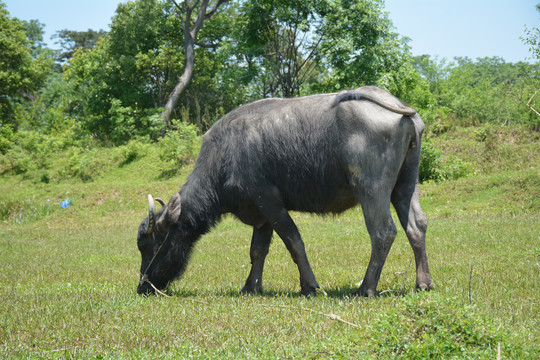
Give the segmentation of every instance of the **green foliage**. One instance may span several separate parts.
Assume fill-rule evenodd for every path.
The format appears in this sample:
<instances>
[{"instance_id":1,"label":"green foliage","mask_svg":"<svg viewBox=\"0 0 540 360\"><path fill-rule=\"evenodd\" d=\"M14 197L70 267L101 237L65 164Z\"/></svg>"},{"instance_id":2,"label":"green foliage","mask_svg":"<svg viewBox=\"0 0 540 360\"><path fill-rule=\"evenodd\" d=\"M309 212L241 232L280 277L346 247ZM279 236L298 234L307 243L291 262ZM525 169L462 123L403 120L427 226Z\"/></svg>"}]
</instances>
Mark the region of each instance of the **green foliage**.
<instances>
[{"instance_id":1,"label":"green foliage","mask_svg":"<svg viewBox=\"0 0 540 360\"><path fill-rule=\"evenodd\" d=\"M531 107L536 105L533 95L540 85L540 80L538 76L538 64L534 65L523 63L510 64L497 57L478 59L474 62L467 58L456 58L454 63L446 64L445 60L432 59L426 56L414 58L415 67L421 76L429 82L429 89L435 101L431 101L424 117L428 125L435 120L464 125L476 125L485 123L510 124L527 124L533 127L538 127L540 119L526 104L532 99Z\"/></svg>"},{"instance_id":2,"label":"green foliage","mask_svg":"<svg viewBox=\"0 0 540 360\"><path fill-rule=\"evenodd\" d=\"M200 140L197 133L197 127L194 125L179 121L180 122L173 122L173 129L167 132L165 136L159 140L160 155L160 159L166 163L168 167L167 171L175 173L177 171L184 165L195 160L197 147Z\"/></svg>"},{"instance_id":3,"label":"green foliage","mask_svg":"<svg viewBox=\"0 0 540 360\"><path fill-rule=\"evenodd\" d=\"M379 79L388 73L399 72L400 67L407 63L409 51L405 41L395 33L391 22L382 10L383 6L382 1L331 1L325 12L321 14L326 24L324 30L332 34L329 41L323 41L321 45L326 55L325 63L332 67L332 85L331 90L338 91L344 88L353 88L363 85L370 85L377 84Z\"/></svg>"},{"instance_id":4,"label":"green foliage","mask_svg":"<svg viewBox=\"0 0 540 360\"><path fill-rule=\"evenodd\" d=\"M405 62L407 51L404 43L392 30L391 22L382 10L383 4L379 1L293 1L253 0L242 3L242 14L237 35L239 42L239 49L244 55L251 71L256 74L252 80L251 87L258 97L277 96L288 97L317 92L328 92L377 83L377 79L385 74L399 69Z\"/></svg>"},{"instance_id":5,"label":"green foliage","mask_svg":"<svg viewBox=\"0 0 540 360\"><path fill-rule=\"evenodd\" d=\"M55 135L67 132L71 129L78 126L75 122L73 111L73 105L72 100L76 95L73 82L65 79L63 74L53 72L46 78L46 84L37 93L32 100L19 103L14 106L14 117L20 130L34 131L46 134L51 134Z\"/></svg>"},{"instance_id":6,"label":"green foliage","mask_svg":"<svg viewBox=\"0 0 540 360\"><path fill-rule=\"evenodd\" d=\"M2 124L14 121L11 118L13 109L12 108L15 98L26 97L41 86L46 76L51 70L52 60L47 57L46 54L38 55L36 42L27 40L27 35L25 31L25 23L15 18L10 17L4 3L0 1L0 49L2 49L2 56L0 56L0 118ZM34 60L32 56L33 52L37 56ZM38 31L43 31L38 25ZM31 36L36 37L37 33ZM35 25L31 28L35 29Z\"/></svg>"},{"instance_id":7,"label":"green foliage","mask_svg":"<svg viewBox=\"0 0 540 360\"><path fill-rule=\"evenodd\" d=\"M399 301L399 305L377 316L373 325L374 331L372 339L375 345L374 355L380 359L428 359L437 358L441 359L458 358L491 359L496 357L498 346L500 346L503 353L511 358L522 358L526 354L517 346L508 346L508 335L496 327L487 317L480 314L474 306L466 305L454 298L435 293L419 293L421 294L407 296Z\"/></svg>"},{"instance_id":8,"label":"green foliage","mask_svg":"<svg viewBox=\"0 0 540 360\"><path fill-rule=\"evenodd\" d=\"M96 119L92 122L86 125L97 134L103 138L109 140L114 144L121 144L126 142L130 139L139 137L148 136L155 139L158 135L159 131L162 127L159 113L154 109L143 110L141 109L134 109L128 106L123 106L118 98L111 101L111 106L107 117Z\"/></svg>"},{"instance_id":9,"label":"green foliage","mask_svg":"<svg viewBox=\"0 0 540 360\"><path fill-rule=\"evenodd\" d=\"M421 183L427 181L433 181L437 182L447 180L454 180L467 175L471 172L470 164L464 162L455 155L443 156L443 151L435 147L432 140L428 138L424 138L421 151L419 171L419 180Z\"/></svg>"},{"instance_id":10,"label":"green foliage","mask_svg":"<svg viewBox=\"0 0 540 360\"><path fill-rule=\"evenodd\" d=\"M118 147L118 151L120 152L121 159L121 165L125 165L132 162L145 156L149 150L150 144L143 142L139 140L132 140L125 145Z\"/></svg>"},{"instance_id":11,"label":"green foliage","mask_svg":"<svg viewBox=\"0 0 540 360\"><path fill-rule=\"evenodd\" d=\"M73 100L72 112L85 130L107 143L122 144L134 138L142 136L156 137L159 124L158 108L163 105L163 98L171 91L178 65L178 51L173 50L169 51L165 44L171 45L179 40L172 30L169 20L173 15L166 11L167 6L164 2L153 0L143 0L119 4L116 15L113 19L110 33L99 41L94 48L86 50L82 47L76 50L66 70L67 79L73 82L76 94Z\"/></svg>"},{"instance_id":12,"label":"green foliage","mask_svg":"<svg viewBox=\"0 0 540 360\"><path fill-rule=\"evenodd\" d=\"M72 144L70 136L52 136L30 131L22 131L22 130L13 135L9 149L6 150L4 155L0 157L0 166L4 172L12 172L16 174L20 174L27 178L39 177L40 181L47 182L51 179L47 174L50 164L50 156L57 151L62 150Z\"/></svg>"},{"instance_id":13,"label":"green foliage","mask_svg":"<svg viewBox=\"0 0 540 360\"><path fill-rule=\"evenodd\" d=\"M437 98L430 92L430 85L426 79L422 78L411 62L406 62L394 70L390 70L381 75L376 81L376 85L381 87L387 90L417 110L422 116L427 123L431 123L431 116L430 111L436 107Z\"/></svg>"},{"instance_id":14,"label":"green foliage","mask_svg":"<svg viewBox=\"0 0 540 360\"><path fill-rule=\"evenodd\" d=\"M35 183L58 183L68 181L94 182L112 169L121 168L150 155L154 160L153 166L160 168L162 172L159 176L168 176L176 174L182 166L191 162L195 159L200 141L195 125L175 121L173 129L157 142L152 141L146 137L131 140L125 144L112 148L103 147L101 142L89 139L74 140L78 137L72 130L55 135L46 135L33 131L20 131L14 134L7 130L5 139L6 147L4 154L0 154L0 174L10 174L20 176Z\"/></svg>"},{"instance_id":15,"label":"green foliage","mask_svg":"<svg viewBox=\"0 0 540 360\"><path fill-rule=\"evenodd\" d=\"M367 85L378 85L388 90L418 110L428 127L428 134L443 134L454 127L486 124L526 124L536 130L540 125L540 118L534 110L538 107L539 65L523 63L510 64L499 58L441 60L427 56L412 57L406 40L395 33L381 1L309 0L299 1L250 0L226 2L202 27L196 48L194 75L172 116L195 125L202 133L219 118L234 108L251 100L269 96L293 96L335 91ZM70 60L59 73L51 72L51 50L43 45L43 24L36 20L25 22L10 18L2 1L0 5L1 46L2 50L0 81L0 112L3 124L12 124L11 129L53 134L72 133L75 142L91 137L107 145L121 145L142 137L156 140L163 125L159 115L183 70L184 58L184 42L181 22L172 3L164 0L136 0L119 4L108 33L101 31L78 32L64 29L57 35ZM1 135L0 152L7 152L9 136Z\"/></svg>"},{"instance_id":16,"label":"green foliage","mask_svg":"<svg viewBox=\"0 0 540 360\"><path fill-rule=\"evenodd\" d=\"M104 37L108 33L103 30L96 31L89 29L86 31L78 31L63 29L58 31L53 37L58 39L58 43L62 49L62 50L57 57L57 61L63 63L72 58L76 50L81 48L84 49L91 49L96 46L100 38Z\"/></svg>"},{"instance_id":17,"label":"green foliage","mask_svg":"<svg viewBox=\"0 0 540 360\"><path fill-rule=\"evenodd\" d=\"M14 134L12 126L11 126L7 124L0 124L0 154L5 154L5 153L13 144Z\"/></svg>"},{"instance_id":18,"label":"green foliage","mask_svg":"<svg viewBox=\"0 0 540 360\"><path fill-rule=\"evenodd\" d=\"M68 160L65 168L63 172L63 176L68 177L74 177L78 178L84 182L90 182L96 179L106 168L109 164L105 159L96 156L98 149L71 148L68 153Z\"/></svg>"},{"instance_id":19,"label":"green foliage","mask_svg":"<svg viewBox=\"0 0 540 360\"><path fill-rule=\"evenodd\" d=\"M533 58L540 61L540 30L537 26L530 29L528 28L525 29L525 36L521 38L525 45L529 45L529 50ZM536 10L540 13L540 4L536 4Z\"/></svg>"}]
</instances>

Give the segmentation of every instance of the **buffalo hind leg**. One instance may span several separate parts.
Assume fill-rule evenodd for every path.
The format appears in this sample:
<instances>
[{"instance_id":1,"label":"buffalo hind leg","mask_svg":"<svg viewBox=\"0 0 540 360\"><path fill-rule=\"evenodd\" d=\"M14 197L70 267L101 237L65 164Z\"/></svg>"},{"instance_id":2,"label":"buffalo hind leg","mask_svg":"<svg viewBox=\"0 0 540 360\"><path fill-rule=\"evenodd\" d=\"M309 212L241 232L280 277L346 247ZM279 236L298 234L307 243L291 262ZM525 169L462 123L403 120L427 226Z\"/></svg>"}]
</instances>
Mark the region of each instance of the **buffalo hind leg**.
<instances>
[{"instance_id":1,"label":"buffalo hind leg","mask_svg":"<svg viewBox=\"0 0 540 360\"><path fill-rule=\"evenodd\" d=\"M385 191L367 191L359 196L363 211L367 229L371 239L371 256L365 276L359 289L353 293L353 295L370 297L375 295L377 286L385 261L396 236L397 231L391 216L390 209L390 201L389 196L384 196ZM367 194L375 194L373 196Z\"/></svg>"},{"instance_id":2,"label":"buffalo hind leg","mask_svg":"<svg viewBox=\"0 0 540 360\"><path fill-rule=\"evenodd\" d=\"M316 290L319 286L316 280L310 265L305 251L305 247L299 232L294 222L287 211L274 196L270 195L266 196L260 195L258 205L261 212L282 240L290 253L293 260L298 266L300 277L301 293L304 297L316 294Z\"/></svg>"},{"instance_id":3,"label":"buffalo hind leg","mask_svg":"<svg viewBox=\"0 0 540 360\"><path fill-rule=\"evenodd\" d=\"M263 290L262 285L262 277L265 259L268 253L271 241L273 230L270 224L266 223L260 228L253 227L253 234L251 242L250 255L252 267L249 275L246 281L245 285L241 291L242 294L255 293L262 293Z\"/></svg>"},{"instance_id":4,"label":"buffalo hind leg","mask_svg":"<svg viewBox=\"0 0 540 360\"><path fill-rule=\"evenodd\" d=\"M418 185L415 178L411 177L413 181L403 181L397 183L392 193L392 202L396 211L401 224L406 232L409 241L414 253L416 265L416 290L430 290L433 286L433 282L430 275L427 258L426 245L427 218L422 210L419 202Z\"/></svg>"}]
</instances>

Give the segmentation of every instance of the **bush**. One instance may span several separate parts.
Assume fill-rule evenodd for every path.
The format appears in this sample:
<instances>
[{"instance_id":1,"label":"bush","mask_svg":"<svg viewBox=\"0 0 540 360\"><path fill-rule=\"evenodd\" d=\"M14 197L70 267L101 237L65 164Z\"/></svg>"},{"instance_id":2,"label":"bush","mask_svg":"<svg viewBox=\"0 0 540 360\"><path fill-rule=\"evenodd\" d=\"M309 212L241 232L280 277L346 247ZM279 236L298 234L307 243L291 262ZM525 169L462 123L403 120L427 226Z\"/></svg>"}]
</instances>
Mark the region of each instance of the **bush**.
<instances>
[{"instance_id":1,"label":"bush","mask_svg":"<svg viewBox=\"0 0 540 360\"><path fill-rule=\"evenodd\" d=\"M7 131L9 138L4 138L8 148L4 151L0 161L4 169L8 171L12 171L17 174L26 174L38 170L48 169L50 162L50 155L74 144L72 137L73 134L68 131L64 134L58 135L47 135L34 131L28 131L20 130L12 135Z\"/></svg>"},{"instance_id":2,"label":"bush","mask_svg":"<svg viewBox=\"0 0 540 360\"><path fill-rule=\"evenodd\" d=\"M174 169L178 169L185 164L191 162L195 159L198 141L197 127L192 124L188 124L184 122L174 122L173 130L167 132L167 134L159 141L160 151L160 159L165 162Z\"/></svg>"},{"instance_id":3,"label":"bush","mask_svg":"<svg viewBox=\"0 0 540 360\"><path fill-rule=\"evenodd\" d=\"M148 145L143 142L139 140L131 140L128 144L118 147L118 150L120 154L121 160L121 165L127 164L137 159L143 158L146 154L148 149Z\"/></svg>"},{"instance_id":4,"label":"bush","mask_svg":"<svg viewBox=\"0 0 540 360\"><path fill-rule=\"evenodd\" d=\"M454 298L448 298L436 293L418 293L398 299L398 306L378 316L374 321L372 343L374 347L373 352L376 358L387 359L463 359L467 358L482 359L494 359L497 355L498 346L502 347L501 352L507 357L520 359L529 357L525 351L511 342L503 331L499 330L488 319L477 312L474 306L464 305Z\"/></svg>"},{"instance_id":5,"label":"bush","mask_svg":"<svg viewBox=\"0 0 540 360\"><path fill-rule=\"evenodd\" d=\"M430 140L425 138L422 143L421 155L420 155L419 178L420 183L431 180L437 182L447 180L453 180L467 175L470 171L470 165L454 155L444 157L442 150L436 148Z\"/></svg>"},{"instance_id":6,"label":"bush","mask_svg":"<svg viewBox=\"0 0 540 360\"><path fill-rule=\"evenodd\" d=\"M0 125L0 154L5 154L7 151L13 144L14 133L12 128L10 125L4 124L5 125Z\"/></svg>"},{"instance_id":7,"label":"bush","mask_svg":"<svg viewBox=\"0 0 540 360\"><path fill-rule=\"evenodd\" d=\"M70 150L69 157L66 168L64 169L63 176L68 177L77 177L84 182L89 182L95 180L100 175L102 171L108 164L101 159L96 157L97 150L93 149L87 149L75 148Z\"/></svg>"}]
</instances>

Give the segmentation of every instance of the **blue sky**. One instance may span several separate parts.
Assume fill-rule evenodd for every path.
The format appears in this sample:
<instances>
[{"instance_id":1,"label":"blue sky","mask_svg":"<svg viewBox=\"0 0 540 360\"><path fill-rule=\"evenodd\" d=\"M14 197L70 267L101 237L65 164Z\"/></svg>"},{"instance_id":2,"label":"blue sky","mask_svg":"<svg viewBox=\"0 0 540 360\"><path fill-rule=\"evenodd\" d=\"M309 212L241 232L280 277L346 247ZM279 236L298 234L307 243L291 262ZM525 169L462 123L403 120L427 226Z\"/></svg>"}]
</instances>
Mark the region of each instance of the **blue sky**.
<instances>
[{"instance_id":1,"label":"blue sky","mask_svg":"<svg viewBox=\"0 0 540 360\"><path fill-rule=\"evenodd\" d=\"M386 9L398 33L411 39L410 45L414 55L427 54L441 58L451 59L456 56L465 56L475 59L479 57L498 56L510 62L525 61L530 57L528 49L519 38L524 35L525 26L532 27L540 27L540 13L534 9L539 0L385 0ZM126 0L4 0L11 15L26 20L37 19L46 25L45 41L51 48L56 47L50 38L57 30L66 29L81 31L91 28L95 30L103 29L107 30L115 11L117 4Z\"/></svg>"}]
</instances>

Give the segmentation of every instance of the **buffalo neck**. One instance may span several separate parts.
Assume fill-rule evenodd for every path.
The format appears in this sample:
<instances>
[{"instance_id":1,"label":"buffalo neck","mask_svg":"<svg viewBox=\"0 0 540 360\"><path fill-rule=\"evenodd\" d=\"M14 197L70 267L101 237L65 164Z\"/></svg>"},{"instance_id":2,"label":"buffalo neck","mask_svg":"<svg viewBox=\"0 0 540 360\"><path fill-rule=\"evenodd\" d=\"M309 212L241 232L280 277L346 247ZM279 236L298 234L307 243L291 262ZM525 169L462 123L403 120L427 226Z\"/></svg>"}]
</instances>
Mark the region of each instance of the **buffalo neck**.
<instances>
[{"instance_id":1,"label":"buffalo neck","mask_svg":"<svg viewBox=\"0 0 540 360\"><path fill-rule=\"evenodd\" d=\"M216 189L216 185L212 180L210 176L202 176L197 174L195 169L180 191L182 210L180 220L184 229L191 233L195 236L195 241L200 236L209 231L219 220L221 215L219 198Z\"/></svg>"}]
</instances>

